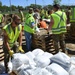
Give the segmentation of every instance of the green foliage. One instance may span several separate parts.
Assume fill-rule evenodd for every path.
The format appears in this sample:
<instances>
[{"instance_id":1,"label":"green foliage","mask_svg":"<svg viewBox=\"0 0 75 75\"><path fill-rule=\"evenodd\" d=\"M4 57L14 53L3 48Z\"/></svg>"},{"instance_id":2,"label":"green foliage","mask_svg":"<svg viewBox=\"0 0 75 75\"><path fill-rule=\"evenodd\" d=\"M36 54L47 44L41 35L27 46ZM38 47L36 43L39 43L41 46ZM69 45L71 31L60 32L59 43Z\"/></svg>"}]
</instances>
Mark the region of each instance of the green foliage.
<instances>
[{"instance_id":1,"label":"green foliage","mask_svg":"<svg viewBox=\"0 0 75 75\"><path fill-rule=\"evenodd\" d=\"M53 0L53 5L56 4L60 4L61 0Z\"/></svg>"},{"instance_id":2,"label":"green foliage","mask_svg":"<svg viewBox=\"0 0 75 75\"><path fill-rule=\"evenodd\" d=\"M2 2L0 0L0 6L2 6Z\"/></svg>"},{"instance_id":3,"label":"green foliage","mask_svg":"<svg viewBox=\"0 0 75 75\"><path fill-rule=\"evenodd\" d=\"M25 16L29 8L34 8L32 9L38 8L39 10L43 8L43 9L47 11L47 10L51 10L53 6L51 5L47 5L42 7L42 5L32 4L29 6L24 7L22 6L18 6L12 5L10 6L2 5L2 2L0 0L0 12L2 12L4 14L8 14L12 13L15 14L13 13L17 14L15 13L19 14L19 11L17 10L21 9L23 12ZM53 0L53 4L60 4L61 0ZM61 7L62 11L64 9L65 10L67 6L66 5L62 5ZM75 8L75 6L71 5L73 6L69 6L72 8L74 7ZM72 16L75 17L75 15ZM75 13L74 11L73 13ZM75 18L74 17L74 19L75 19Z\"/></svg>"}]
</instances>

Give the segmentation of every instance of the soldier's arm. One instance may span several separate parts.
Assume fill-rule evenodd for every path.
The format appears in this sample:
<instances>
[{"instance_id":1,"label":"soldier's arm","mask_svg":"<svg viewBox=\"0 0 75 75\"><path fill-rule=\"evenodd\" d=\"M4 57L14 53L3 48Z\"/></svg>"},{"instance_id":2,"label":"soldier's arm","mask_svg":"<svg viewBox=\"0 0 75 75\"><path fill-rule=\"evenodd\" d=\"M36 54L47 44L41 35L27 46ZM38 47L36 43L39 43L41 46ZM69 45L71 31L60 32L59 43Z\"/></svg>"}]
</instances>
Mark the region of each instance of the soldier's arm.
<instances>
[{"instance_id":1,"label":"soldier's arm","mask_svg":"<svg viewBox=\"0 0 75 75\"><path fill-rule=\"evenodd\" d=\"M22 30L19 35L19 46L22 46Z\"/></svg>"},{"instance_id":2,"label":"soldier's arm","mask_svg":"<svg viewBox=\"0 0 75 75\"><path fill-rule=\"evenodd\" d=\"M6 46L9 52L10 48L8 41L8 37L7 34L5 30L3 30L3 41L5 46Z\"/></svg>"},{"instance_id":3,"label":"soldier's arm","mask_svg":"<svg viewBox=\"0 0 75 75\"><path fill-rule=\"evenodd\" d=\"M48 27L48 31L51 30L52 27L54 23L54 21L51 15L51 18L50 23Z\"/></svg>"}]
</instances>

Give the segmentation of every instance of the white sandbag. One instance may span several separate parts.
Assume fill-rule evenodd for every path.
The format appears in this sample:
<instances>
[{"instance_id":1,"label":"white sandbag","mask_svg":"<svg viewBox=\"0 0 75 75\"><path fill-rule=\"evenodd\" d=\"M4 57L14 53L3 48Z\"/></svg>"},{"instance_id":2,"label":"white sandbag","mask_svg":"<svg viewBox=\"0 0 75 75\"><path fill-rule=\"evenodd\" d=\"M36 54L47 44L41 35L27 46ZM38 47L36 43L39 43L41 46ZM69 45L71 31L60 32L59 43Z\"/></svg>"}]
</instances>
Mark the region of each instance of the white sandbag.
<instances>
[{"instance_id":1,"label":"white sandbag","mask_svg":"<svg viewBox=\"0 0 75 75\"><path fill-rule=\"evenodd\" d=\"M37 67L39 67L43 68L49 65L50 63L50 59L48 58L46 57L48 56L40 55L38 56L34 59L34 60L37 65Z\"/></svg>"},{"instance_id":2,"label":"white sandbag","mask_svg":"<svg viewBox=\"0 0 75 75\"><path fill-rule=\"evenodd\" d=\"M71 56L70 59L71 63L75 65L75 56Z\"/></svg>"},{"instance_id":3,"label":"white sandbag","mask_svg":"<svg viewBox=\"0 0 75 75\"><path fill-rule=\"evenodd\" d=\"M48 58L50 58L54 55L48 52L44 52L43 55L44 56Z\"/></svg>"},{"instance_id":4,"label":"white sandbag","mask_svg":"<svg viewBox=\"0 0 75 75\"><path fill-rule=\"evenodd\" d=\"M41 72L41 68L36 67L38 68L32 70L32 75L42 75Z\"/></svg>"},{"instance_id":5,"label":"white sandbag","mask_svg":"<svg viewBox=\"0 0 75 75\"><path fill-rule=\"evenodd\" d=\"M47 70L54 75L69 75L69 73L59 65L55 63L53 63L45 68L47 69Z\"/></svg>"},{"instance_id":6,"label":"white sandbag","mask_svg":"<svg viewBox=\"0 0 75 75\"><path fill-rule=\"evenodd\" d=\"M75 68L73 68L69 73L69 75L75 75Z\"/></svg>"},{"instance_id":7,"label":"white sandbag","mask_svg":"<svg viewBox=\"0 0 75 75\"><path fill-rule=\"evenodd\" d=\"M10 74L12 72L12 68L13 66L11 61L11 57L10 56L8 64L9 72Z\"/></svg>"},{"instance_id":8,"label":"white sandbag","mask_svg":"<svg viewBox=\"0 0 75 75\"><path fill-rule=\"evenodd\" d=\"M30 75L24 70L25 69L21 70L18 74L19 75Z\"/></svg>"},{"instance_id":9,"label":"white sandbag","mask_svg":"<svg viewBox=\"0 0 75 75\"><path fill-rule=\"evenodd\" d=\"M22 53L14 53L12 57L15 59L15 58L19 58L17 57Z\"/></svg>"},{"instance_id":10,"label":"white sandbag","mask_svg":"<svg viewBox=\"0 0 75 75\"><path fill-rule=\"evenodd\" d=\"M28 65L22 64L24 65L22 65L17 69L18 75L32 75L32 68Z\"/></svg>"},{"instance_id":11,"label":"white sandbag","mask_svg":"<svg viewBox=\"0 0 75 75\"><path fill-rule=\"evenodd\" d=\"M25 53L30 59L34 59L35 57L35 55L30 51L26 53Z\"/></svg>"},{"instance_id":12,"label":"white sandbag","mask_svg":"<svg viewBox=\"0 0 75 75\"><path fill-rule=\"evenodd\" d=\"M43 54L45 52L41 49L34 49L32 52L36 57Z\"/></svg>"},{"instance_id":13,"label":"white sandbag","mask_svg":"<svg viewBox=\"0 0 75 75\"><path fill-rule=\"evenodd\" d=\"M33 68L35 68L36 64L34 60L35 56L32 52L28 51L30 52L24 53L28 56L29 60L29 65Z\"/></svg>"},{"instance_id":14,"label":"white sandbag","mask_svg":"<svg viewBox=\"0 0 75 75\"><path fill-rule=\"evenodd\" d=\"M31 69L28 65L26 68L23 64L18 70L18 75L52 75L52 73L51 73L47 70L44 68L38 68L38 67L34 69Z\"/></svg>"},{"instance_id":15,"label":"white sandbag","mask_svg":"<svg viewBox=\"0 0 75 75\"><path fill-rule=\"evenodd\" d=\"M33 61L35 60L29 60L29 64L31 68L35 68L37 64Z\"/></svg>"},{"instance_id":16,"label":"white sandbag","mask_svg":"<svg viewBox=\"0 0 75 75\"><path fill-rule=\"evenodd\" d=\"M75 75L75 65L73 64L72 63L69 71L69 75Z\"/></svg>"},{"instance_id":17,"label":"white sandbag","mask_svg":"<svg viewBox=\"0 0 75 75\"><path fill-rule=\"evenodd\" d=\"M43 68L41 71L42 75L54 75L47 70L47 69Z\"/></svg>"},{"instance_id":18,"label":"white sandbag","mask_svg":"<svg viewBox=\"0 0 75 75\"><path fill-rule=\"evenodd\" d=\"M0 65L0 74L5 72L4 62L1 62Z\"/></svg>"},{"instance_id":19,"label":"white sandbag","mask_svg":"<svg viewBox=\"0 0 75 75\"><path fill-rule=\"evenodd\" d=\"M15 70L23 64L29 64L29 58L24 54L17 54L17 53L13 55L12 63L13 67L13 70Z\"/></svg>"},{"instance_id":20,"label":"white sandbag","mask_svg":"<svg viewBox=\"0 0 75 75\"><path fill-rule=\"evenodd\" d=\"M52 73L51 73L47 70L44 68L40 68L36 67L38 68L32 70L32 74L30 75L52 75Z\"/></svg>"},{"instance_id":21,"label":"white sandbag","mask_svg":"<svg viewBox=\"0 0 75 75\"><path fill-rule=\"evenodd\" d=\"M54 56L50 58L51 62L57 63L58 64L63 67L66 71L69 71L71 65L70 58L69 56L62 52L60 52L54 55Z\"/></svg>"}]
</instances>

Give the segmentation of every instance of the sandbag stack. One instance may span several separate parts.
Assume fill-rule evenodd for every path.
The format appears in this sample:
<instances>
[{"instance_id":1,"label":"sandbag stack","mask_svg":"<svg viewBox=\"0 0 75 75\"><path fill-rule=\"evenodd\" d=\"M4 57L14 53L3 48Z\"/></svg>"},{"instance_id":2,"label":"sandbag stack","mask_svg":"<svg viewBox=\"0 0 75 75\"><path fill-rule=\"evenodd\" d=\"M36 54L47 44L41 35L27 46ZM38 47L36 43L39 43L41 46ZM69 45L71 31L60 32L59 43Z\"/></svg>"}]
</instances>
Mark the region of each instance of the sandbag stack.
<instances>
[{"instance_id":1,"label":"sandbag stack","mask_svg":"<svg viewBox=\"0 0 75 75\"><path fill-rule=\"evenodd\" d=\"M26 53L21 55L21 54L14 54L12 61L13 68L11 69L18 75L69 75L70 67L71 69L70 57L68 56L64 53L60 52L54 55L48 52L44 52L43 50L39 49L33 49L35 50ZM18 57L20 56L22 57L24 58L19 59ZM25 57L23 57L24 55ZM65 60L64 58L65 56ZM13 63L14 61L14 65ZM17 66L14 66L15 65Z\"/></svg>"}]
</instances>

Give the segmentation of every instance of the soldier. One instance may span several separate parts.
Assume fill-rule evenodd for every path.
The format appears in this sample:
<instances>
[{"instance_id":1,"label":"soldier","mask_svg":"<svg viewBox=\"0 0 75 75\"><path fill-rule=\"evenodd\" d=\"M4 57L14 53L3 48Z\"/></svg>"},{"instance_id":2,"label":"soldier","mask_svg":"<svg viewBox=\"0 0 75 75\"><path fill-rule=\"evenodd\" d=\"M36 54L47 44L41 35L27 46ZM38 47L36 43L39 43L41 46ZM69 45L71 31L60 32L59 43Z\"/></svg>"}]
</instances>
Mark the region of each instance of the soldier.
<instances>
[{"instance_id":1,"label":"soldier","mask_svg":"<svg viewBox=\"0 0 75 75\"><path fill-rule=\"evenodd\" d=\"M8 71L8 65L9 57L10 57L14 54L12 53L16 53L18 49L20 52L24 52L24 50L22 48L22 25L20 24L21 22L21 20L19 16L17 15L13 15L12 22L8 24L3 27L3 44L4 58L4 62L6 70L6 74ZM19 37L19 45L17 48L16 42Z\"/></svg>"},{"instance_id":2,"label":"soldier","mask_svg":"<svg viewBox=\"0 0 75 75\"><path fill-rule=\"evenodd\" d=\"M65 48L64 34L66 33L66 22L67 18L65 12L63 12L60 10L60 6L57 4L53 5L54 14L53 12L51 15L51 20L48 28L48 32L50 30L52 30L53 37L52 35L54 43L54 47L56 51L57 54L59 51L59 43L60 45L60 46L63 52L65 52L66 48L65 50L66 46Z\"/></svg>"}]
</instances>

